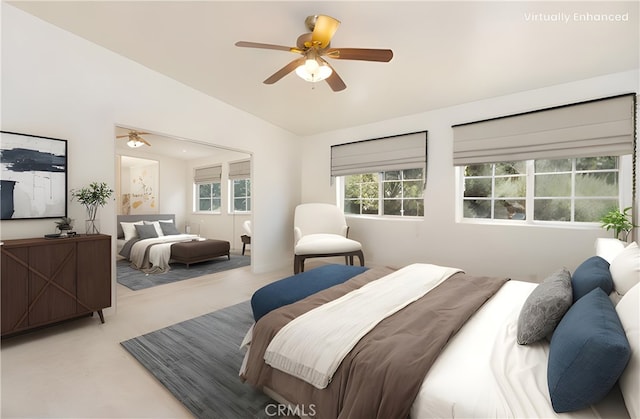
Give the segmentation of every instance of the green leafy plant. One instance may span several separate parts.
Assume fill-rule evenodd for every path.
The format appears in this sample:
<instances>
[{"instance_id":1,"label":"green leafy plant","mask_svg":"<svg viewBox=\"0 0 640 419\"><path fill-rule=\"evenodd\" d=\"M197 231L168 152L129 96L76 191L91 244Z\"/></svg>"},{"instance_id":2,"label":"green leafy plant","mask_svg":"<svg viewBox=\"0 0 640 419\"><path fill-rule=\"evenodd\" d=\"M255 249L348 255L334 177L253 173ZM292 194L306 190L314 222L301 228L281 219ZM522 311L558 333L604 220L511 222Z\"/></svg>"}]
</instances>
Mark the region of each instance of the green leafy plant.
<instances>
[{"instance_id":1,"label":"green leafy plant","mask_svg":"<svg viewBox=\"0 0 640 419\"><path fill-rule=\"evenodd\" d=\"M58 229L62 231L67 230L71 230L73 227L73 222L74 220L68 217L61 217L60 220L56 221L55 224L56 224Z\"/></svg>"},{"instance_id":2,"label":"green leafy plant","mask_svg":"<svg viewBox=\"0 0 640 419\"><path fill-rule=\"evenodd\" d=\"M95 220L98 208L105 205L114 192L105 182L97 183L99 182L92 182L88 187L84 187L80 189L75 189L71 190L72 200L75 199L86 207L87 211L88 220Z\"/></svg>"},{"instance_id":3,"label":"green leafy plant","mask_svg":"<svg viewBox=\"0 0 640 419\"><path fill-rule=\"evenodd\" d=\"M631 216L630 212L633 207L628 207L620 211L619 209L611 210L600 219L602 225L600 226L608 231L613 229L614 238L621 240L626 241L628 234L635 226L631 221Z\"/></svg>"}]
</instances>

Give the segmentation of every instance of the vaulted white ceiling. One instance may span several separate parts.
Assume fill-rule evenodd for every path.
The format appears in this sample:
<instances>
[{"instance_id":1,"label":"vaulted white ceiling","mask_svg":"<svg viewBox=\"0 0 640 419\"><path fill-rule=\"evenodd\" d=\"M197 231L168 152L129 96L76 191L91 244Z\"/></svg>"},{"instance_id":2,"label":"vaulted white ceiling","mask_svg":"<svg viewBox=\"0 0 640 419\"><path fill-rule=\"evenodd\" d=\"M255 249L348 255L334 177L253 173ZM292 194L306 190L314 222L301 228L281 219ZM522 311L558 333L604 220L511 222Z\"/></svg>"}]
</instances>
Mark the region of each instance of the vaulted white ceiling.
<instances>
[{"instance_id":1,"label":"vaulted white ceiling","mask_svg":"<svg viewBox=\"0 0 640 419\"><path fill-rule=\"evenodd\" d=\"M639 2L581 1L557 2L521 1L509 2L357 1L313 2L285 1L189 1L71 1L9 2L19 8L231 105L300 135L309 135L502 95L639 68ZM389 48L395 52L390 63L333 60L332 64L346 83L347 90L335 93L323 82L315 84L304 82L293 73L271 86L261 82L297 56L288 52L235 47L234 42L241 40L293 46L297 37L307 31L303 20L312 14L327 14L342 22L332 41L332 47Z\"/></svg>"}]
</instances>

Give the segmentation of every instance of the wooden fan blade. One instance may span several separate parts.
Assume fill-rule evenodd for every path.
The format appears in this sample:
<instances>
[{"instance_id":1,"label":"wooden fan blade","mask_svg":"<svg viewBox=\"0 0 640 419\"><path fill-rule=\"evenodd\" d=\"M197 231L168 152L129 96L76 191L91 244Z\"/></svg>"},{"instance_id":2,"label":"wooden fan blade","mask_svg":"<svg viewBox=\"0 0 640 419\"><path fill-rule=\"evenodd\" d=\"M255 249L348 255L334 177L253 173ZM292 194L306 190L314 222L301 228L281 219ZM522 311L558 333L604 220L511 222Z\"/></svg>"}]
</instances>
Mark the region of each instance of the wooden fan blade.
<instances>
[{"instance_id":1,"label":"wooden fan blade","mask_svg":"<svg viewBox=\"0 0 640 419\"><path fill-rule=\"evenodd\" d=\"M151 146L151 144L143 138L138 136L136 136L137 139L145 144L145 145L150 146Z\"/></svg>"},{"instance_id":2,"label":"wooden fan blade","mask_svg":"<svg viewBox=\"0 0 640 419\"><path fill-rule=\"evenodd\" d=\"M294 47L290 47L278 45L260 43L243 41L239 41L235 43L236 46L241 47L255 48L264 49L276 50L292 52L297 53L303 53L300 49Z\"/></svg>"},{"instance_id":3,"label":"wooden fan blade","mask_svg":"<svg viewBox=\"0 0 640 419\"><path fill-rule=\"evenodd\" d=\"M318 45L319 49L327 48L330 42L338 28L341 22L329 16L323 15L318 15L316 19L314 28L312 34L312 41L314 45Z\"/></svg>"},{"instance_id":4,"label":"wooden fan blade","mask_svg":"<svg viewBox=\"0 0 640 419\"><path fill-rule=\"evenodd\" d=\"M331 48L326 51L324 55L335 59L358 60L368 61L389 62L393 57L393 51L389 49L374 49L352 48Z\"/></svg>"},{"instance_id":5,"label":"wooden fan blade","mask_svg":"<svg viewBox=\"0 0 640 419\"><path fill-rule=\"evenodd\" d=\"M305 62L305 57L301 57L301 58L294 60L283 67L268 78L262 83L266 84L273 84L294 70Z\"/></svg>"},{"instance_id":6,"label":"wooden fan blade","mask_svg":"<svg viewBox=\"0 0 640 419\"><path fill-rule=\"evenodd\" d=\"M330 76L325 80L330 87L334 92L342 91L342 90L346 89L346 85L336 71L326 60L321 60L324 62L331 68L332 72Z\"/></svg>"}]
</instances>

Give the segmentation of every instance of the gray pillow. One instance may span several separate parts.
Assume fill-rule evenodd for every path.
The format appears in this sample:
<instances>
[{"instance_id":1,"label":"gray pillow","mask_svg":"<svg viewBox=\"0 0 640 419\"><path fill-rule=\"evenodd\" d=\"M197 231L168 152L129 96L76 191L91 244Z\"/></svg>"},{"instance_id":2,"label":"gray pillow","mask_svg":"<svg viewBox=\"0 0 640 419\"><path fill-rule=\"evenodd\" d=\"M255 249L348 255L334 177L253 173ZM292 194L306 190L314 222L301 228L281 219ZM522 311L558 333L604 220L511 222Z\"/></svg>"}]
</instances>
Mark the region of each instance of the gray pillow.
<instances>
[{"instance_id":1,"label":"gray pillow","mask_svg":"<svg viewBox=\"0 0 640 419\"><path fill-rule=\"evenodd\" d=\"M572 296L571 275L569 271L563 268L548 277L532 291L522 307L518 320L517 339L518 344L524 345L536 342L551 336L562 318L572 304Z\"/></svg>"},{"instance_id":2,"label":"gray pillow","mask_svg":"<svg viewBox=\"0 0 640 419\"><path fill-rule=\"evenodd\" d=\"M176 229L176 228L173 222L166 222L160 221L159 223L162 231L164 235L176 235L181 233Z\"/></svg>"},{"instance_id":3,"label":"gray pillow","mask_svg":"<svg viewBox=\"0 0 640 419\"><path fill-rule=\"evenodd\" d=\"M158 236L157 232L154 226L155 225L135 225L135 228L137 232L140 239L142 239L157 238Z\"/></svg>"}]
</instances>

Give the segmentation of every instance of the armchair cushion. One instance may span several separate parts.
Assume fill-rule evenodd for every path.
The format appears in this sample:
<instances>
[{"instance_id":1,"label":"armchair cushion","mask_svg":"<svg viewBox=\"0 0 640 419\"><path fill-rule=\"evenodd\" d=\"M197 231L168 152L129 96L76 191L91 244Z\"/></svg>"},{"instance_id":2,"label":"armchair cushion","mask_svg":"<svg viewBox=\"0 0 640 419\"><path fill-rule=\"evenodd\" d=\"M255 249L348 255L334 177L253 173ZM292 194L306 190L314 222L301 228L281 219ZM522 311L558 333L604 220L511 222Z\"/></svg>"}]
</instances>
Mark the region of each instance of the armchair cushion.
<instances>
[{"instance_id":1,"label":"armchair cushion","mask_svg":"<svg viewBox=\"0 0 640 419\"><path fill-rule=\"evenodd\" d=\"M312 235L303 236L296 245L294 251L296 255L330 254L352 252L360 250L362 247L360 243L354 240L349 239L337 234L310 234Z\"/></svg>"}]
</instances>

